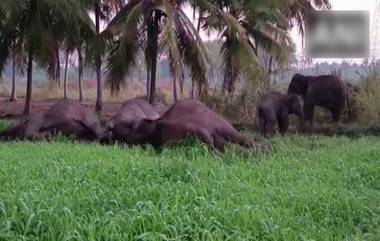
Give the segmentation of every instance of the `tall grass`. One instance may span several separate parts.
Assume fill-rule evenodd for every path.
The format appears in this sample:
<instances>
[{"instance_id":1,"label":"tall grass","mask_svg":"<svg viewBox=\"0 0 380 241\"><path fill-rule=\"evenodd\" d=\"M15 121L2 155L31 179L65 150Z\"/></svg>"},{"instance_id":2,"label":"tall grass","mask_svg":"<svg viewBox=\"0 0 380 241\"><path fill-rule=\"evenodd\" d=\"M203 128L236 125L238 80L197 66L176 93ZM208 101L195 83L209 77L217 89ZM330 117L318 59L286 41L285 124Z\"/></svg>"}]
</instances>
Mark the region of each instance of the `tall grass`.
<instances>
[{"instance_id":1,"label":"tall grass","mask_svg":"<svg viewBox=\"0 0 380 241\"><path fill-rule=\"evenodd\" d=\"M306 240L380 240L380 141L371 137L352 139L341 137L295 137L277 137L272 140L273 152L262 158L252 153L240 153L232 149L221 155L214 154L203 145L198 143L169 148L158 154L151 149L133 148L81 144L69 141L31 143L27 142L0 143L0 240L279 240L283 241Z\"/></svg>"},{"instance_id":2,"label":"tall grass","mask_svg":"<svg viewBox=\"0 0 380 241\"><path fill-rule=\"evenodd\" d=\"M356 98L358 109L358 120L363 124L370 127L380 130L380 104L379 100L380 96L380 76L379 78L371 80L364 81L360 87L358 92Z\"/></svg>"}]
</instances>

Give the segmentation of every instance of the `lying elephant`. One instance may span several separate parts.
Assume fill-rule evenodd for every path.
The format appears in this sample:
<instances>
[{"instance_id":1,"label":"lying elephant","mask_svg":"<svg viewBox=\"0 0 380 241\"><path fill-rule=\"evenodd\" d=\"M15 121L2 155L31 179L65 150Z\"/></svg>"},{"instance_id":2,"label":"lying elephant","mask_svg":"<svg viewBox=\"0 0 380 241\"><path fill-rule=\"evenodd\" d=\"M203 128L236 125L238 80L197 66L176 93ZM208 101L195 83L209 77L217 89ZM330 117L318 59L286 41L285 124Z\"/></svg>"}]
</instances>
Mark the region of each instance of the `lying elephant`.
<instances>
[{"instance_id":1,"label":"lying elephant","mask_svg":"<svg viewBox=\"0 0 380 241\"><path fill-rule=\"evenodd\" d=\"M88 110L79 103L66 101L59 101L53 105L45 112L32 115L26 120L16 125L9 128L0 134L0 138L8 140L17 139L25 139L34 140L50 136L56 133L60 133L65 136L73 136L82 140L97 140L102 134L101 127L97 117L94 113Z\"/></svg>"},{"instance_id":2,"label":"lying elephant","mask_svg":"<svg viewBox=\"0 0 380 241\"><path fill-rule=\"evenodd\" d=\"M136 98L125 102L115 115L111 118L107 124L106 133L102 140L103 143L108 143L112 141L118 141L124 143L130 143L130 138L131 132L133 128L137 123L143 119L151 119L151 120L159 118L159 114L151 104L145 100Z\"/></svg>"},{"instance_id":3,"label":"lying elephant","mask_svg":"<svg viewBox=\"0 0 380 241\"><path fill-rule=\"evenodd\" d=\"M337 124L340 120L341 114L344 108L346 97L346 93L344 85L341 80L337 77L332 75L310 76L306 76L299 74L295 74L292 79L288 88L288 93L298 94L302 96L304 101L304 108L303 106L305 121L308 122L313 127L313 119L314 107L317 106L328 109L331 112L333 121Z\"/></svg>"},{"instance_id":4,"label":"lying elephant","mask_svg":"<svg viewBox=\"0 0 380 241\"><path fill-rule=\"evenodd\" d=\"M275 131L275 125L277 122L281 134L287 132L289 124L289 114L293 114L297 115L300 119L300 127L302 126L303 116L302 103L301 98L294 94L284 94L276 92L272 92L263 96L258 104L257 109L257 116L259 121L260 131L263 136L273 135Z\"/></svg>"},{"instance_id":5,"label":"lying elephant","mask_svg":"<svg viewBox=\"0 0 380 241\"><path fill-rule=\"evenodd\" d=\"M236 130L231 125L231 124L216 113L208 108L202 103L195 100L189 99L180 101L172 105L170 109L165 112L160 118L154 120L148 119L144 119L134 126L131 136L131 144L150 144L155 147L159 147L176 141L180 139L192 136L199 138L213 148L223 151L228 142L234 143L244 147L251 147L254 143L244 137Z\"/></svg>"}]
</instances>

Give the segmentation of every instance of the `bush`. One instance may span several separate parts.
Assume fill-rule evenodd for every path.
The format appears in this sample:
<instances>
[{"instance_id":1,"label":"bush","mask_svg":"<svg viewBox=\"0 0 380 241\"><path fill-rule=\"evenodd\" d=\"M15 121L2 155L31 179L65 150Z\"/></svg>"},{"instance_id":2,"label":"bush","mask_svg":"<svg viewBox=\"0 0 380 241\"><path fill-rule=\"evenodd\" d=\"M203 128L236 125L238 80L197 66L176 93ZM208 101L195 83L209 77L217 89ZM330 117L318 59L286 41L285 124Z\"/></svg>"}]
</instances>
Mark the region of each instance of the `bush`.
<instances>
[{"instance_id":1,"label":"bush","mask_svg":"<svg viewBox=\"0 0 380 241\"><path fill-rule=\"evenodd\" d=\"M380 105L379 101L380 93L380 78L364 81L360 87L355 99L357 101L358 115L358 120L360 124L377 129L380 129Z\"/></svg>"},{"instance_id":2,"label":"bush","mask_svg":"<svg viewBox=\"0 0 380 241\"><path fill-rule=\"evenodd\" d=\"M255 124L256 114L256 106L262 95L263 94L276 88L273 86L269 86L266 81L266 77L257 77L259 78L249 81L245 81L240 87L235 95L223 92L219 90L215 91L211 91L207 100L207 104L211 109L215 110L219 113L224 116L228 119L232 121L239 122L248 122L251 124Z\"/></svg>"},{"instance_id":3,"label":"bush","mask_svg":"<svg viewBox=\"0 0 380 241\"><path fill-rule=\"evenodd\" d=\"M10 123L10 121L6 120L0 119L0 132L4 130L9 127Z\"/></svg>"}]
</instances>

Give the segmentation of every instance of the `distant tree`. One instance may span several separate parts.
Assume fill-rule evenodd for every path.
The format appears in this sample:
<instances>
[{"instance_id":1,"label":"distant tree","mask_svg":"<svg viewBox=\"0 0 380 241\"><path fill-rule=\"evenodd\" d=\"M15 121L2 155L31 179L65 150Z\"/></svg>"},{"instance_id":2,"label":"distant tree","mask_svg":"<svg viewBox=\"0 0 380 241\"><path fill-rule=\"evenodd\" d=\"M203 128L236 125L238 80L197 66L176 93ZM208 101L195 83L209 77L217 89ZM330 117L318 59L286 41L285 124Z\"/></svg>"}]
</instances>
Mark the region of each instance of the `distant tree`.
<instances>
[{"instance_id":1,"label":"distant tree","mask_svg":"<svg viewBox=\"0 0 380 241\"><path fill-rule=\"evenodd\" d=\"M12 76L12 85L10 99L8 99L12 102L17 101L16 86L16 55L17 51L16 49L16 45L15 41L12 41Z\"/></svg>"},{"instance_id":2,"label":"distant tree","mask_svg":"<svg viewBox=\"0 0 380 241\"><path fill-rule=\"evenodd\" d=\"M147 69L147 85L149 88L147 95L150 102L154 102L156 86L157 59L160 51L166 50L166 56L168 56L171 73L173 77L173 94L178 82L182 93L184 78L184 72L182 62L190 66L190 75L198 84L200 91L206 84L206 59L205 50L202 41L191 22L183 11L182 6L185 1L171 1L167 0L161 1L135 0L128 3L115 17L109 25L108 30L114 33L117 39L113 46L108 62L108 77L107 82L113 92L119 91L121 85L124 84L125 77L130 76L137 63L137 58L140 52L144 52Z\"/></svg>"},{"instance_id":3,"label":"distant tree","mask_svg":"<svg viewBox=\"0 0 380 241\"><path fill-rule=\"evenodd\" d=\"M39 65L47 68L48 74L54 78L57 73L58 59L57 55L59 43L62 37L67 31L69 27L76 26L75 22L81 19L85 18L86 14L76 0L69 0L55 1L53 0L2 0L2 11L9 16L14 16L14 19L10 18L6 19L7 30L0 35L0 70L3 70L3 65L9 56L9 51L13 38L19 39L22 47L28 53L27 68L27 86L25 102L24 114L28 116L31 112L32 82L33 61L37 62Z\"/></svg>"},{"instance_id":4,"label":"distant tree","mask_svg":"<svg viewBox=\"0 0 380 241\"><path fill-rule=\"evenodd\" d=\"M3 65L6 60L4 56L8 56L11 52L12 60L12 87L10 96L9 101L17 101L16 86L16 69L17 65L21 65L18 59L23 56L16 56L22 54L22 50L21 42L19 38L17 38L20 30L17 26L17 21L18 16L14 16L14 12L8 12L9 5L3 4L0 8L0 33L3 33L3 37L2 44L0 52L0 56L3 55L3 63L0 63L0 66ZM1 73L2 68L0 72Z\"/></svg>"},{"instance_id":5,"label":"distant tree","mask_svg":"<svg viewBox=\"0 0 380 241\"><path fill-rule=\"evenodd\" d=\"M65 57L66 59L64 81L64 98L67 99L67 70L69 61L69 57L76 54L77 58L78 70L78 85L79 101L82 102L84 98L82 81L83 73L84 60L83 56L87 46L91 46L93 41L96 36L94 31L95 27L91 20L89 22L89 15L86 18L76 22L76 26L70 27L64 37L62 45L66 55ZM81 7L85 10L87 5L81 1ZM88 21L82 21L86 19Z\"/></svg>"},{"instance_id":6,"label":"distant tree","mask_svg":"<svg viewBox=\"0 0 380 241\"><path fill-rule=\"evenodd\" d=\"M262 70L258 58L258 49L260 48L269 54L266 71L270 75L274 66L282 65L290 60L289 58L294 50L294 46L288 32L294 23L299 24L303 34L304 26L305 12L313 8L311 2L318 7L328 6L328 0L316 1L307 0L285 1L270 0L268 1L254 0L236 0L232 1L226 0L215 0L215 4L221 9L228 12L236 18L243 28L249 41L249 46L242 45L233 33L222 27L216 19L211 26L223 31L221 35L222 49L224 60L224 67L225 71L223 88L230 93L234 93L236 80L240 77L248 79L255 77L257 72ZM248 50L250 46L253 51L253 55Z\"/></svg>"},{"instance_id":7,"label":"distant tree","mask_svg":"<svg viewBox=\"0 0 380 241\"><path fill-rule=\"evenodd\" d=\"M106 37L111 39L113 38L112 34L111 36L105 36L105 33L100 31L101 24L101 20L108 22L111 16L117 13L122 9L125 4L125 0L80 0L82 6L84 6L88 11L93 13L95 18L95 35L92 36L92 39L89 43L86 49L86 61L94 65L96 74L97 86L97 91L95 109L98 112L102 110L103 92L102 67L102 58L106 55L107 47L107 41Z\"/></svg>"},{"instance_id":8,"label":"distant tree","mask_svg":"<svg viewBox=\"0 0 380 241\"><path fill-rule=\"evenodd\" d=\"M220 9L232 15L240 26L239 30L247 41L241 41L241 38L235 35L233 30L224 27L219 20L218 15L213 19L205 14L204 26L213 28L220 32L221 51L223 57L224 77L222 89L232 94L235 90L236 81L240 78L247 79L255 78L263 69L258 57L258 49L260 48L270 53L270 66L272 63L272 56L274 56L278 62L285 59L290 51L291 41L287 31L287 21L278 9L277 0L263 1L258 0L254 1L237 0L233 1L223 0L219 1L215 0L215 4Z\"/></svg>"}]
</instances>

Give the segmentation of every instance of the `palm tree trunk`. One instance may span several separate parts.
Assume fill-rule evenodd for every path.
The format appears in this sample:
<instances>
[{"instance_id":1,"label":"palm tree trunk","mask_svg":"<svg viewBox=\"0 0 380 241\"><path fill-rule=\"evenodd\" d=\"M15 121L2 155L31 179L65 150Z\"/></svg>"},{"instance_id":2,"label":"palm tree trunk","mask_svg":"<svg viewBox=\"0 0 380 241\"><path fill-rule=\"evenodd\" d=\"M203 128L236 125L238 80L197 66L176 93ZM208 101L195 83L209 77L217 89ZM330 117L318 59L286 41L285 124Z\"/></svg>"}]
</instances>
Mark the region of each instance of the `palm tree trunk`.
<instances>
[{"instance_id":1,"label":"palm tree trunk","mask_svg":"<svg viewBox=\"0 0 380 241\"><path fill-rule=\"evenodd\" d=\"M64 79L64 99L67 100L67 77L68 65L69 53L67 50L65 58L65 64Z\"/></svg>"},{"instance_id":2,"label":"palm tree trunk","mask_svg":"<svg viewBox=\"0 0 380 241\"><path fill-rule=\"evenodd\" d=\"M195 96L194 91L195 93L195 84L193 79L192 80L191 93L191 97L193 100Z\"/></svg>"},{"instance_id":3,"label":"palm tree trunk","mask_svg":"<svg viewBox=\"0 0 380 241\"><path fill-rule=\"evenodd\" d=\"M146 79L147 77L146 84L146 91L147 101L151 100L150 99L150 77L151 75L150 70L150 66L147 66L147 75Z\"/></svg>"},{"instance_id":4,"label":"palm tree trunk","mask_svg":"<svg viewBox=\"0 0 380 241\"><path fill-rule=\"evenodd\" d=\"M177 102L178 101L177 90L176 82L177 82L176 78L174 76L173 81L173 96L174 102Z\"/></svg>"},{"instance_id":5,"label":"palm tree trunk","mask_svg":"<svg viewBox=\"0 0 380 241\"><path fill-rule=\"evenodd\" d=\"M61 87L60 74L60 60L59 51L59 47L57 46L54 51L55 51L55 55L57 63L55 71L55 81L58 82L58 85L59 89Z\"/></svg>"},{"instance_id":6,"label":"palm tree trunk","mask_svg":"<svg viewBox=\"0 0 380 241\"><path fill-rule=\"evenodd\" d=\"M154 103L156 88L156 78L157 62L157 58L158 38L158 30L159 16L157 12L154 12L154 18L152 32L152 39L151 60L151 64L150 89L150 96L149 101L152 105Z\"/></svg>"},{"instance_id":7,"label":"palm tree trunk","mask_svg":"<svg viewBox=\"0 0 380 241\"><path fill-rule=\"evenodd\" d=\"M99 112L102 110L102 91L103 85L102 87L101 64L101 57L99 53L98 52L95 60L96 71L97 85L97 93L95 109L98 113ZM97 37L101 37L99 36L100 30L100 11L101 11L99 3L96 3L95 6L95 25L96 29Z\"/></svg>"},{"instance_id":8,"label":"palm tree trunk","mask_svg":"<svg viewBox=\"0 0 380 241\"><path fill-rule=\"evenodd\" d=\"M16 81L15 77L16 67L16 49L15 44L13 44L13 48L12 65L12 88L10 97L9 101L12 102L17 101L16 88Z\"/></svg>"},{"instance_id":9,"label":"palm tree trunk","mask_svg":"<svg viewBox=\"0 0 380 241\"><path fill-rule=\"evenodd\" d=\"M78 59L78 77L79 95L79 102L83 102L83 97L84 99L83 92L82 82L83 70L83 58L81 50L81 48L79 48L77 49Z\"/></svg>"},{"instance_id":10,"label":"palm tree trunk","mask_svg":"<svg viewBox=\"0 0 380 241\"><path fill-rule=\"evenodd\" d=\"M198 34L200 33L201 23L202 16L200 11L199 13L197 26L197 30L196 28ZM192 81L191 92L191 98L194 99L195 95L195 84L194 79L190 80Z\"/></svg>"},{"instance_id":11,"label":"palm tree trunk","mask_svg":"<svg viewBox=\"0 0 380 241\"><path fill-rule=\"evenodd\" d=\"M24 115L30 115L31 111L31 106L32 88L32 80L33 62L33 54L34 50L32 44L29 48L28 58L27 75L27 87L26 94L24 111Z\"/></svg>"},{"instance_id":12,"label":"palm tree trunk","mask_svg":"<svg viewBox=\"0 0 380 241\"><path fill-rule=\"evenodd\" d=\"M273 56L270 56L269 59L268 67L267 71L268 77L268 81L266 85L266 87L269 87L271 82L272 65L273 58L271 57Z\"/></svg>"}]
</instances>

